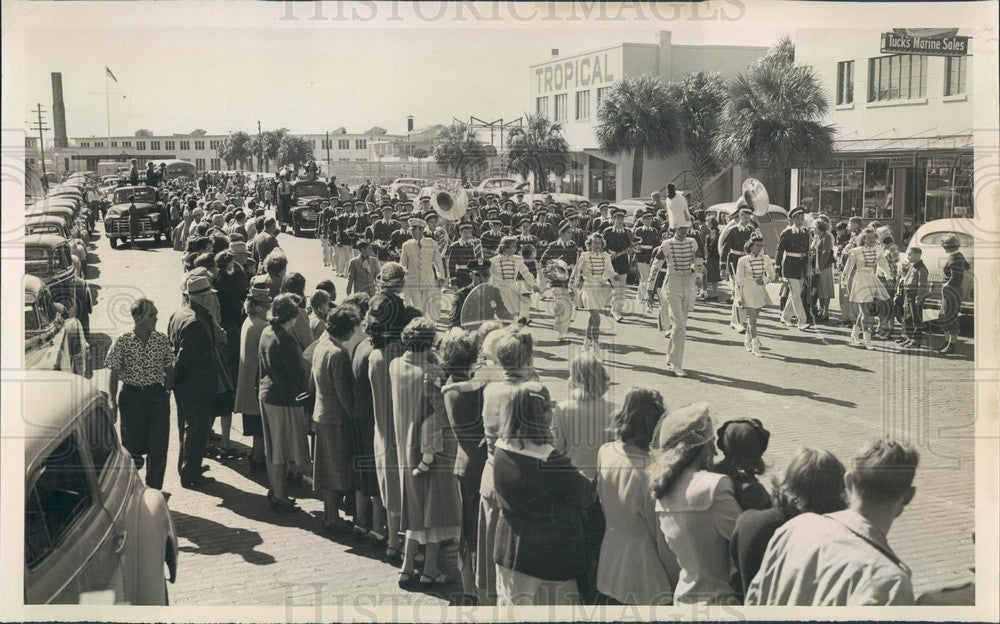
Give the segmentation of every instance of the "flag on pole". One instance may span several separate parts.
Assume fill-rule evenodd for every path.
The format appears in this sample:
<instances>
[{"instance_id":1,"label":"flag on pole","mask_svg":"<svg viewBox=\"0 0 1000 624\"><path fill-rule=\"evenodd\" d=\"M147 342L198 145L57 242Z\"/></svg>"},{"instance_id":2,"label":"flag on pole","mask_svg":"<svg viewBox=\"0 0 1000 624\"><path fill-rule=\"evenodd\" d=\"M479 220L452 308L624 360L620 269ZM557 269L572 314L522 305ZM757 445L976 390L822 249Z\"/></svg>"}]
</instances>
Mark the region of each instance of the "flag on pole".
<instances>
[{"instance_id":1,"label":"flag on pole","mask_svg":"<svg viewBox=\"0 0 1000 624\"><path fill-rule=\"evenodd\" d=\"M106 76L118 83L117 79L111 70L106 66Z\"/></svg>"}]
</instances>

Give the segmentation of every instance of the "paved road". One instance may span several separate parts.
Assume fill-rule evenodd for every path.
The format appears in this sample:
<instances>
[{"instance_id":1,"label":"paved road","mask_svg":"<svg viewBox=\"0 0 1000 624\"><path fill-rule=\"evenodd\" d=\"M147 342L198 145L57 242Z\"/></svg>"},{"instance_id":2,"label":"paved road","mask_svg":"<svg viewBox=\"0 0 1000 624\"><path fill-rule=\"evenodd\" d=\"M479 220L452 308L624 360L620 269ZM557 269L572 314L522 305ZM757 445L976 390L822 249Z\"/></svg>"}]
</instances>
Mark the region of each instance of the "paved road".
<instances>
[{"instance_id":1,"label":"paved road","mask_svg":"<svg viewBox=\"0 0 1000 624\"><path fill-rule=\"evenodd\" d=\"M895 524L888 540L912 570L916 592L972 580L974 512L973 467L974 395L972 348L968 341L955 356L903 354L884 342L874 352L848 346L846 330L827 326L808 334L780 327L774 309L764 316L761 333L767 356L755 359L742 348L742 339L728 327L728 306L702 303L691 315L685 366L691 377L679 380L663 374L665 341L650 318L628 316L604 354L614 382L612 394L619 403L630 385L659 388L669 408L708 399L717 424L732 418L757 417L772 433L766 458L772 470L779 468L796 448L806 445L829 449L845 462L867 440L886 435L909 440L922 452L915 500ZM370 545L349 538L331 539L316 530L322 505L305 488L295 492L304 511L286 516L272 513L264 497L267 488L259 476L248 473L245 463L207 461L218 483L202 493L181 489L176 474L168 470L165 487L181 542L179 581L171 589L171 602L183 605L265 604L446 605L457 584L433 594L401 591L396 584L396 572ZM99 298L92 323L97 351L106 351L112 337L131 328L128 304L140 294L153 298L160 311L160 331L165 331L168 316L180 306L181 255L164 246L113 250L101 239L89 270ZM538 349L536 364L557 399L565 395L566 358L575 345L558 346L548 318L540 314L532 327ZM333 273L322 265L319 242L285 235L278 238L290 259L290 269L305 274L308 288ZM585 318L574 318L572 335L577 344L581 341ZM238 418L233 439L249 444L249 438L241 437ZM178 450L172 444L170 467ZM341 291L346 281L333 279Z\"/></svg>"}]
</instances>

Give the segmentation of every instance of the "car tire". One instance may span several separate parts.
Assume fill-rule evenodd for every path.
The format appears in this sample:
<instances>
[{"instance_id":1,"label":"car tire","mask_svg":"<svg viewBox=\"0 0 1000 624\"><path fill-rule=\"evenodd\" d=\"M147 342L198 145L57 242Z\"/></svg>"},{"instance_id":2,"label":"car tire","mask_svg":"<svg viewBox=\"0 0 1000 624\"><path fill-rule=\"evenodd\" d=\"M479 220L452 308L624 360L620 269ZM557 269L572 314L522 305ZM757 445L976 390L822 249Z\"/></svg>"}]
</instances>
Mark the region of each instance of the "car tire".
<instances>
[{"instance_id":1,"label":"car tire","mask_svg":"<svg viewBox=\"0 0 1000 624\"><path fill-rule=\"evenodd\" d=\"M115 237L109 237L109 243L111 248L113 249L117 249L118 243L118 239Z\"/></svg>"},{"instance_id":2,"label":"car tire","mask_svg":"<svg viewBox=\"0 0 1000 624\"><path fill-rule=\"evenodd\" d=\"M157 244L161 243L162 239L162 235L159 233L155 233L153 239L155 244Z\"/></svg>"}]
</instances>

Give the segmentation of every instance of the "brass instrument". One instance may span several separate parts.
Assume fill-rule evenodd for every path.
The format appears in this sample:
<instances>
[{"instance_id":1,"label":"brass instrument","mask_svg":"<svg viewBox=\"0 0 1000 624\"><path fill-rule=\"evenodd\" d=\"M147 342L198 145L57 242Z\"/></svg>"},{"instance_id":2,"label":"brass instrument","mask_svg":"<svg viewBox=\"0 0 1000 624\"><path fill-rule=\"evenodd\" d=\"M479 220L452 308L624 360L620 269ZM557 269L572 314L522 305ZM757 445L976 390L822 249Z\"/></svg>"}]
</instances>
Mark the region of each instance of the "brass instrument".
<instances>
[{"instance_id":1,"label":"brass instrument","mask_svg":"<svg viewBox=\"0 0 1000 624\"><path fill-rule=\"evenodd\" d=\"M422 189L421 195L430 195L430 205L443 220L458 221L464 216L468 208L468 195L460 180L443 178L433 181L430 186Z\"/></svg>"}]
</instances>

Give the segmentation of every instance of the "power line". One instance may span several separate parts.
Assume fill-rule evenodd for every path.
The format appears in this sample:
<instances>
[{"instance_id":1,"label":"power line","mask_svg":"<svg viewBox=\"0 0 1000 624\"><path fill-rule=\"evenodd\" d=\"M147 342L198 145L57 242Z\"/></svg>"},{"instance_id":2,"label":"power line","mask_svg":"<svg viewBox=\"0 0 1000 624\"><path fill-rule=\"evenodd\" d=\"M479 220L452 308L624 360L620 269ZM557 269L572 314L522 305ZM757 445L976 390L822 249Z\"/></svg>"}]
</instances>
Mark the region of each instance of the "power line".
<instances>
[{"instance_id":1,"label":"power line","mask_svg":"<svg viewBox=\"0 0 1000 624\"><path fill-rule=\"evenodd\" d=\"M32 128L37 130L39 134L39 142L40 156L42 171L42 184L44 189L48 191L48 181L45 162L44 141L44 132L50 128L44 126L42 105L38 103L35 110L37 116L37 120Z\"/></svg>"}]
</instances>

